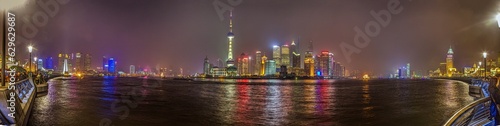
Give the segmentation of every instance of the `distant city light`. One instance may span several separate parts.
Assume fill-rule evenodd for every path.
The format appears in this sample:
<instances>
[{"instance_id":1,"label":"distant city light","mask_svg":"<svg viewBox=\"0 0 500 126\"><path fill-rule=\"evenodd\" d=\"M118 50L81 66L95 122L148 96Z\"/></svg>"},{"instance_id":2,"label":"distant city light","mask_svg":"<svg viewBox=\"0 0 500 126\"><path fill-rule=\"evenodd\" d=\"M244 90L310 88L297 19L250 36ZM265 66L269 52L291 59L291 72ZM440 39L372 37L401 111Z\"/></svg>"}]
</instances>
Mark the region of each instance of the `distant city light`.
<instances>
[{"instance_id":1,"label":"distant city light","mask_svg":"<svg viewBox=\"0 0 500 126\"><path fill-rule=\"evenodd\" d=\"M365 74L365 76L364 74L362 78L366 80L366 79L370 79L369 75Z\"/></svg>"}]
</instances>

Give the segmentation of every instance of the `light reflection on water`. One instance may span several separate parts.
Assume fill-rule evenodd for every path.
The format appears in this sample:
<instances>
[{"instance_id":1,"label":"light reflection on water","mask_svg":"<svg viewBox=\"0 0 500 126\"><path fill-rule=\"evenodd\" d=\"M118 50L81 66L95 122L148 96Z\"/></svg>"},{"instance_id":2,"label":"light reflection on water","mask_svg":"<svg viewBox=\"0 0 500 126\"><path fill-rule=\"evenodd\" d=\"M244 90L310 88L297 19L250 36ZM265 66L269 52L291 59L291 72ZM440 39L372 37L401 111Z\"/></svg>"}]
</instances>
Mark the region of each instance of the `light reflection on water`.
<instances>
[{"instance_id":1,"label":"light reflection on water","mask_svg":"<svg viewBox=\"0 0 500 126\"><path fill-rule=\"evenodd\" d=\"M217 79L210 83L206 80L189 82L185 81L161 81L149 79L127 78L106 79L96 78L87 78L83 80L54 80L50 82L48 95L36 99L35 105L30 121L30 125L97 125L102 118L108 118L112 120L114 125L439 125L457 109L471 102L472 98L467 95L467 88L465 84L454 81L438 80L374 80L368 81L346 80L273 80L251 79L231 80ZM143 97L136 108L130 108L130 114L123 120L117 118L124 113L112 111L110 106L114 100L119 99L121 95L136 88Z\"/></svg>"}]
</instances>

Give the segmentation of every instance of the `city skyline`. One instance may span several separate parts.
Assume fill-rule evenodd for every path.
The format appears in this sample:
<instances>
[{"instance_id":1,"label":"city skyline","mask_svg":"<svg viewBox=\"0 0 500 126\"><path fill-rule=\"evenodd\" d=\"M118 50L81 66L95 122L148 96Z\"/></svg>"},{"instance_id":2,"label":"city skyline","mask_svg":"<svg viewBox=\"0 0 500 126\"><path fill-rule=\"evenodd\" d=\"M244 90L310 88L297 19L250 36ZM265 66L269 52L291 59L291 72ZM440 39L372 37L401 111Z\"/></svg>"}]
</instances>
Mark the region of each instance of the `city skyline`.
<instances>
[{"instance_id":1,"label":"city skyline","mask_svg":"<svg viewBox=\"0 0 500 126\"><path fill-rule=\"evenodd\" d=\"M443 125L447 126L464 125L500 125L500 1L440 0L436 1L414 0L338 0L334 1L316 0L188 0L26 0L0 0L3 41L2 64L2 83L0 87L0 125L219 125Z\"/></svg>"},{"instance_id":2,"label":"city skyline","mask_svg":"<svg viewBox=\"0 0 500 126\"><path fill-rule=\"evenodd\" d=\"M498 39L496 35L499 31L496 22L492 21L497 10L495 1L474 2L468 1L450 1L446 2L432 1L400 1L403 8L401 14L392 16L391 23L381 31L380 35L372 38L372 42L358 54L353 54L351 63L347 61L339 46L341 42L352 43L355 33L352 28L356 26L363 27L367 21L375 20L369 11L378 11L386 8L387 1L300 2L296 1L289 2L277 1L244 1L239 5L234 7L234 32L235 36L233 56L243 53L252 55L256 51L261 51L269 57L273 45L291 44L294 39L300 37L302 42L314 41L314 55L323 50L331 51L340 62L348 68L376 74L384 74L392 72L393 67L411 63L413 70L426 71L436 69L445 56L446 50L451 44L455 52L455 66L461 68L481 59L481 52L489 50L492 57L496 57L498 50ZM177 68L182 67L191 74L202 72L202 62L206 55L212 61L219 59L225 60L227 55L227 31L229 22L228 18L221 21L211 1L199 2L156 1L142 2L125 1L121 2L97 1L72 1L59 7L61 11L54 16L49 18L46 26L38 27L38 32L32 40L32 44L42 52L34 51L34 55L55 57L59 52L89 52L93 57L112 56L120 60L120 69L126 71L130 65L153 67L156 63ZM25 11L17 13L30 14L44 10L32 2L25 7ZM128 15L120 15L120 13L130 13L145 14L149 16L142 19L138 16ZM308 44L300 44L300 52L303 56ZM48 48L56 44L62 50L52 50ZM98 58L95 58L92 67L99 66ZM25 52L20 52L19 58L26 59ZM21 46L30 43L20 39ZM126 9L140 3L141 7ZM225 12L223 17L228 17L230 12ZM25 22L19 22L21 30ZM256 10L259 5L266 5ZM301 11L293 10L301 7ZM369 61L371 65L363 65ZM341 3L341 7L335 3Z\"/></svg>"}]
</instances>

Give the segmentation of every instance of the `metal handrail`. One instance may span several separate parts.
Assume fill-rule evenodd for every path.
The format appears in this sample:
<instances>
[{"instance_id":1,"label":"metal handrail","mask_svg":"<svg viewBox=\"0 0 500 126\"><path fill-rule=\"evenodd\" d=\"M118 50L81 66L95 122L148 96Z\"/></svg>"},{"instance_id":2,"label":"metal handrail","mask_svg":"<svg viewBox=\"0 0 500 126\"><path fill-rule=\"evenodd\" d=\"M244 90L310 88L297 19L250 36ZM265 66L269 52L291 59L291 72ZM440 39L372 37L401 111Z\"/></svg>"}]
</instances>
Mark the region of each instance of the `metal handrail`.
<instances>
[{"instance_id":1,"label":"metal handrail","mask_svg":"<svg viewBox=\"0 0 500 126\"><path fill-rule=\"evenodd\" d=\"M471 103L462 108L453 114L453 116L449 119L448 119L444 125L445 126L451 126L456 120L457 119L461 116L466 112L472 108L473 108L478 105L482 103L487 102L492 98L489 97L484 97L486 98L482 98Z\"/></svg>"}]
</instances>

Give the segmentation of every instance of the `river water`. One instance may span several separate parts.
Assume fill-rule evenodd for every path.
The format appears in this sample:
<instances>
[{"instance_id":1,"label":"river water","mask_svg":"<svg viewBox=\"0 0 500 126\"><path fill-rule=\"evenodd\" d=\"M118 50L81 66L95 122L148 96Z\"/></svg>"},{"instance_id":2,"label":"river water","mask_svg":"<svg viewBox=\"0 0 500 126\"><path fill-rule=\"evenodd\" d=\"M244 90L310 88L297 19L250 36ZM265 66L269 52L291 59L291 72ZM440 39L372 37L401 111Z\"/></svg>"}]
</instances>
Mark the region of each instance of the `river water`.
<instances>
[{"instance_id":1,"label":"river water","mask_svg":"<svg viewBox=\"0 0 500 126\"><path fill-rule=\"evenodd\" d=\"M473 98L468 95L468 86L463 82L448 80L373 80L367 81L355 80L215 80L180 81L147 79L142 78L86 78L81 80L59 79L54 79L49 82L49 90L46 96L42 96L36 99L29 125L117 125L216 125L441 125L458 109L473 101Z\"/></svg>"}]
</instances>

